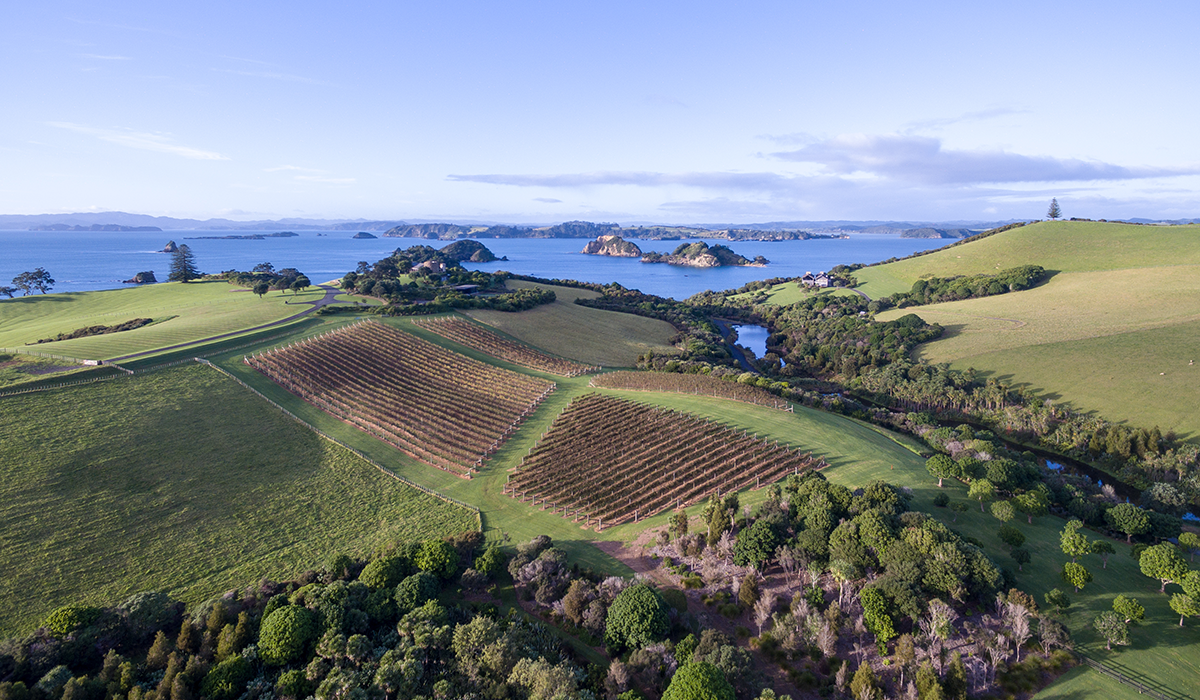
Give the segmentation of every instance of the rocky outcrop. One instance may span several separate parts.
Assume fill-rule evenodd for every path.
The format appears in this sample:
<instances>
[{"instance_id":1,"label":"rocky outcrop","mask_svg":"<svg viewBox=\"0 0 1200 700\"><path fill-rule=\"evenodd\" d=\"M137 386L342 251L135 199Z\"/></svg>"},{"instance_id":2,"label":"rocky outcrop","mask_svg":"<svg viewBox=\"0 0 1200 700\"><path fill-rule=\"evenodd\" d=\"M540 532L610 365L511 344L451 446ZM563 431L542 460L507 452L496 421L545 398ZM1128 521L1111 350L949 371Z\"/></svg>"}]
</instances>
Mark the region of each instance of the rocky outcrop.
<instances>
[{"instance_id":1,"label":"rocky outcrop","mask_svg":"<svg viewBox=\"0 0 1200 700\"><path fill-rule=\"evenodd\" d=\"M162 250L162 252L169 253L174 253L178 251L178 247L175 241L171 240L166 244Z\"/></svg>"},{"instance_id":2,"label":"rocky outcrop","mask_svg":"<svg viewBox=\"0 0 1200 700\"><path fill-rule=\"evenodd\" d=\"M360 231L351 238L356 239L375 239L378 237L369 233Z\"/></svg>"},{"instance_id":3,"label":"rocky outcrop","mask_svg":"<svg viewBox=\"0 0 1200 700\"><path fill-rule=\"evenodd\" d=\"M586 254L620 257L642 257L642 252L637 245L616 235L603 235L586 244L582 252Z\"/></svg>"},{"instance_id":4,"label":"rocky outcrop","mask_svg":"<svg viewBox=\"0 0 1200 700\"><path fill-rule=\"evenodd\" d=\"M761 255L752 260L737 254L727 247L722 245L708 246L704 241L690 244L681 244L669 255L653 252L645 254L642 258L643 263L662 263L699 268L707 268L727 266L765 266L769 262Z\"/></svg>"},{"instance_id":5,"label":"rocky outcrop","mask_svg":"<svg viewBox=\"0 0 1200 700\"><path fill-rule=\"evenodd\" d=\"M462 262L466 261L480 263L494 261L498 259L487 247L475 240L460 240L441 248L439 252L449 260L456 262Z\"/></svg>"},{"instance_id":6,"label":"rocky outcrop","mask_svg":"<svg viewBox=\"0 0 1200 700\"><path fill-rule=\"evenodd\" d=\"M130 279L122 281L125 284L142 284L157 283L157 280L153 271L144 271L138 273Z\"/></svg>"}]
</instances>

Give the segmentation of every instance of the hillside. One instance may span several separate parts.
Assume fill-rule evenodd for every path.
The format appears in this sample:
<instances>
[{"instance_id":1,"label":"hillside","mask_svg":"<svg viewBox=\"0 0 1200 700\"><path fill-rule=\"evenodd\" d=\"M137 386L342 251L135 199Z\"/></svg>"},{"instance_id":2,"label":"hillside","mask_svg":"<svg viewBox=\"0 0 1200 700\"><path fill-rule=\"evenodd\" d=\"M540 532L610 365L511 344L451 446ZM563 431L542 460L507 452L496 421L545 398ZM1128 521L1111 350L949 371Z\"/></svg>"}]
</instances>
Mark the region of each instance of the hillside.
<instances>
[{"instance_id":1,"label":"hillside","mask_svg":"<svg viewBox=\"0 0 1200 700\"><path fill-rule=\"evenodd\" d=\"M1014 383L1029 385L1047 397L1071 403L1077 409L1095 411L1108 419L1174 430L1189 437L1200 433L1200 366L1192 365L1200 332L1200 226L1157 227L1085 222L1038 223L915 258L857 271L863 291L874 298L906 288L919 278L987 273L1023 264L1040 264L1052 272L1048 283L1017 293L887 311L878 318L889 321L911 311L948 329L943 338L918 348L917 357L963 369L972 367Z\"/></svg>"}]
</instances>

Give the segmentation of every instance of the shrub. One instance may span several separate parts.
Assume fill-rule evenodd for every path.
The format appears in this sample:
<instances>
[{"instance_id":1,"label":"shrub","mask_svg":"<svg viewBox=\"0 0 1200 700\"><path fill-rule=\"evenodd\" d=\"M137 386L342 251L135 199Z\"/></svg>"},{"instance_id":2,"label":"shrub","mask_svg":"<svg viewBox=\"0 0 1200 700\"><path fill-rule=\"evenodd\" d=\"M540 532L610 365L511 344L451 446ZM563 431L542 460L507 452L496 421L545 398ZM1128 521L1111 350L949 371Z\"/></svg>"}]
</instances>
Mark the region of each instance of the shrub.
<instances>
[{"instance_id":1,"label":"shrub","mask_svg":"<svg viewBox=\"0 0 1200 700\"><path fill-rule=\"evenodd\" d=\"M285 665L300 658L316 635L317 625L311 612L302 607L289 605L276 610L263 620L259 641L259 650L262 660L269 665Z\"/></svg>"},{"instance_id":2,"label":"shrub","mask_svg":"<svg viewBox=\"0 0 1200 700\"><path fill-rule=\"evenodd\" d=\"M667 605L657 590L645 584L637 584L623 591L618 595L610 607L606 619L605 642L616 649L630 648L635 649L663 639L669 631L670 625L667 612Z\"/></svg>"},{"instance_id":3,"label":"shrub","mask_svg":"<svg viewBox=\"0 0 1200 700\"><path fill-rule=\"evenodd\" d=\"M701 661L684 664L676 672L661 700L735 700L734 690L720 669L709 663Z\"/></svg>"},{"instance_id":4,"label":"shrub","mask_svg":"<svg viewBox=\"0 0 1200 700\"><path fill-rule=\"evenodd\" d=\"M306 678L305 671L294 669L281 674L275 685L275 691L277 696L296 699L306 697L310 691L310 686Z\"/></svg>"},{"instance_id":5,"label":"shrub","mask_svg":"<svg viewBox=\"0 0 1200 700\"><path fill-rule=\"evenodd\" d=\"M451 545L441 540L429 540L422 544L414 559L414 563L420 571L432 573L447 579L452 577L457 570L458 562L458 553Z\"/></svg>"},{"instance_id":6,"label":"shrub","mask_svg":"<svg viewBox=\"0 0 1200 700\"><path fill-rule=\"evenodd\" d=\"M201 686L201 694L212 700L231 700L241 695L247 683L253 674L250 662L242 656L233 656L212 668L205 677Z\"/></svg>"},{"instance_id":7,"label":"shrub","mask_svg":"<svg viewBox=\"0 0 1200 700\"><path fill-rule=\"evenodd\" d=\"M53 611L46 619L43 624L55 637L63 637L80 628L89 625L97 619L102 611L98 608L75 604L61 607Z\"/></svg>"},{"instance_id":8,"label":"shrub","mask_svg":"<svg viewBox=\"0 0 1200 700\"><path fill-rule=\"evenodd\" d=\"M948 494L944 492L940 492L935 495L933 501L933 505L937 507L945 507L950 503L950 498Z\"/></svg>"},{"instance_id":9,"label":"shrub","mask_svg":"<svg viewBox=\"0 0 1200 700\"><path fill-rule=\"evenodd\" d=\"M400 556L389 556L373 560L364 567L358 578L360 582L372 588L394 588L409 572L409 565L406 559Z\"/></svg>"},{"instance_id":10,"label":"shrub","mask_svg":"<svg viewBox=\"0 0 1200 700\"><path fill-rule=\"evenodd\" d=\"M440 587L437 577L429 573L423 571L406 578L396 587L395 598L399 614L404 615L422 605L437 595Z\"/></svg>"}]
</instances>

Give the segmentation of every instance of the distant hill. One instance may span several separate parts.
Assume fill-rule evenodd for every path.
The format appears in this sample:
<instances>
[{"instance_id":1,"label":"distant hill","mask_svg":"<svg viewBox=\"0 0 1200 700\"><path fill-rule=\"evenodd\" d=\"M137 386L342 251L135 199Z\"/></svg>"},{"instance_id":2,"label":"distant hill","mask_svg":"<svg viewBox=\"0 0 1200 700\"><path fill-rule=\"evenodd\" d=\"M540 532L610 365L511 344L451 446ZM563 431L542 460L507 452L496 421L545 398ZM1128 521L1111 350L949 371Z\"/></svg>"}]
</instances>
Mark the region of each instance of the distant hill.
<instances>
[{"instance_id":1,"label":"distant hill","mask_svg":"<svg viewBox=\"0 0 1200 700\"><path fill-rule=\"evenodd\" d=\"M956 239L965 238L979 232L964 228L948 229L941 229L929 227L905 230L900 233L900 237L905 238L944 239Z\"/></svg>"}]
</instances>

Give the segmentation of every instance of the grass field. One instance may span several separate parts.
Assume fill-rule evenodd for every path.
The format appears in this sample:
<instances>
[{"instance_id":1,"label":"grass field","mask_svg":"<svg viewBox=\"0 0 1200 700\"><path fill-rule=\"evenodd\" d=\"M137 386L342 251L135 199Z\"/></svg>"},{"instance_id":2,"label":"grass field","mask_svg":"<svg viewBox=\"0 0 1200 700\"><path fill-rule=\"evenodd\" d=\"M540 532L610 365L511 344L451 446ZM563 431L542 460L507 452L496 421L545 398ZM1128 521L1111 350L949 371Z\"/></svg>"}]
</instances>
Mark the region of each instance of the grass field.
<instances>
[{"instance_id":1,"label":"grass field","mask_svg":"<svg viewBox=\"0 0 1200 700\"><path fill-rule=\"evenodd\" d=\"M215 370L198 365L187 366L77 388L5 398L0 413L0 494L0 563L6 574L0 581L0 635L29 630L52 608L78 601L111 604L142 590L161 590L192 603L263 577L286 577L320 565L332 551L362 555L387 542L446 535L475 528L474 514L404 485L290 419Z\"/></svg>"},{"instance_id":2,"label":"grass field","mask_svg":"<svg viewBox=\"0 0 1200 700\"><path fill-rule=\"evenodd\" d=\"M27 296L0 302L0 347L18 348L41 339L95 325L113 325L136 318L146 317L161 321L135 330L37 345L35 351L83 359L106 359L235 331L286 318L309 307L296 302L319 300L325 291L314 287L297 296L272 291L261 299L249 291L222 281L203 282L158 284L126 289Z\"/></svg>"},{"instance_id":3,"label":"grass field","mask_svg":"<svg viewBox=\"0 0 1200 700\"><path fill-rule=\"evenodd\" d=\"M1051 271L1080 272L1188 265L1200 265L1200 225L1176 226L1143 226L1128 224L1059 221L1037 223L991 236L971 243L943 249L933 253L887 264L860 269L854 273L861 284L858 288L873 299L899 292L907 292L918 278L933 276L943 277L990 273L1024 264L1038 264Z\"/></svg>"},{"instance_id":4,"label":"grass field","mask_svg":"<svg viewBox=\"0 0 1200 700\"><path fill-rule=\"evenodd\" d=\"M948 328L942 339L919 347L915 356L961 369L972 367L1012 383L1028 385L1046 397L1067 402L1076 410L1094 411L1108 419L1173 430L1188 438L1200 434L1200 365L1193 365L1200 342L1200 264L1200 226L1155 227L1070 222L1032 225L927 256L860 271L875 284L884 273L911 285L910 278L946 266L938 275L967 274L1032 262L1057 271L1044 285L1023 292L889 311L878 316L888 321L910 312Z\"/></svg>"},{"instance_id":5,"label":"grass field","mask_svg":"<svg viewBox=\"0 0 1200 700\"><path fill-rule=\"evenodd\" d=\"M550 353L588 364L615 367L635 366L638 355L651 351L661 354L677 352L668 340L676 333L671 325L663 321L634 315L584 307L573 303L576 298L593 298L599 295L589 290L554 286L556 302L521 312L513 313L488 310L471 310L468 315L521 341ZM531 283L511 279L507 284L511 288L544 287Z\"/></svg>"},{"instance_id":6,"label":"grass field","mask_svg":"<svg viewBox=\"0 0 1200 700\"><path fill-rule=\"evenodd\" d=\"M9 388L15 385L41 381L65 381L77 379L76 374L93 371L96 369L64 361L22 354L0 353L0 389Z\"/></svg>"},{"instance_id":7,"label":"grass field","mask_svg":"<svg viewBox=\"0 0 1200 700\"><path fill-rule=\"evenodd\" d=\"M775 285L766 290L768 297L766 303L772 305L789 305L812 296L844 296L855 295L855 291L844 288L828 288L816 291L797 282L786 282L781 284ZM760 291L744 293L730 297L737 300L748 299L760 293Z\"/></svg>"}]
</instances>

